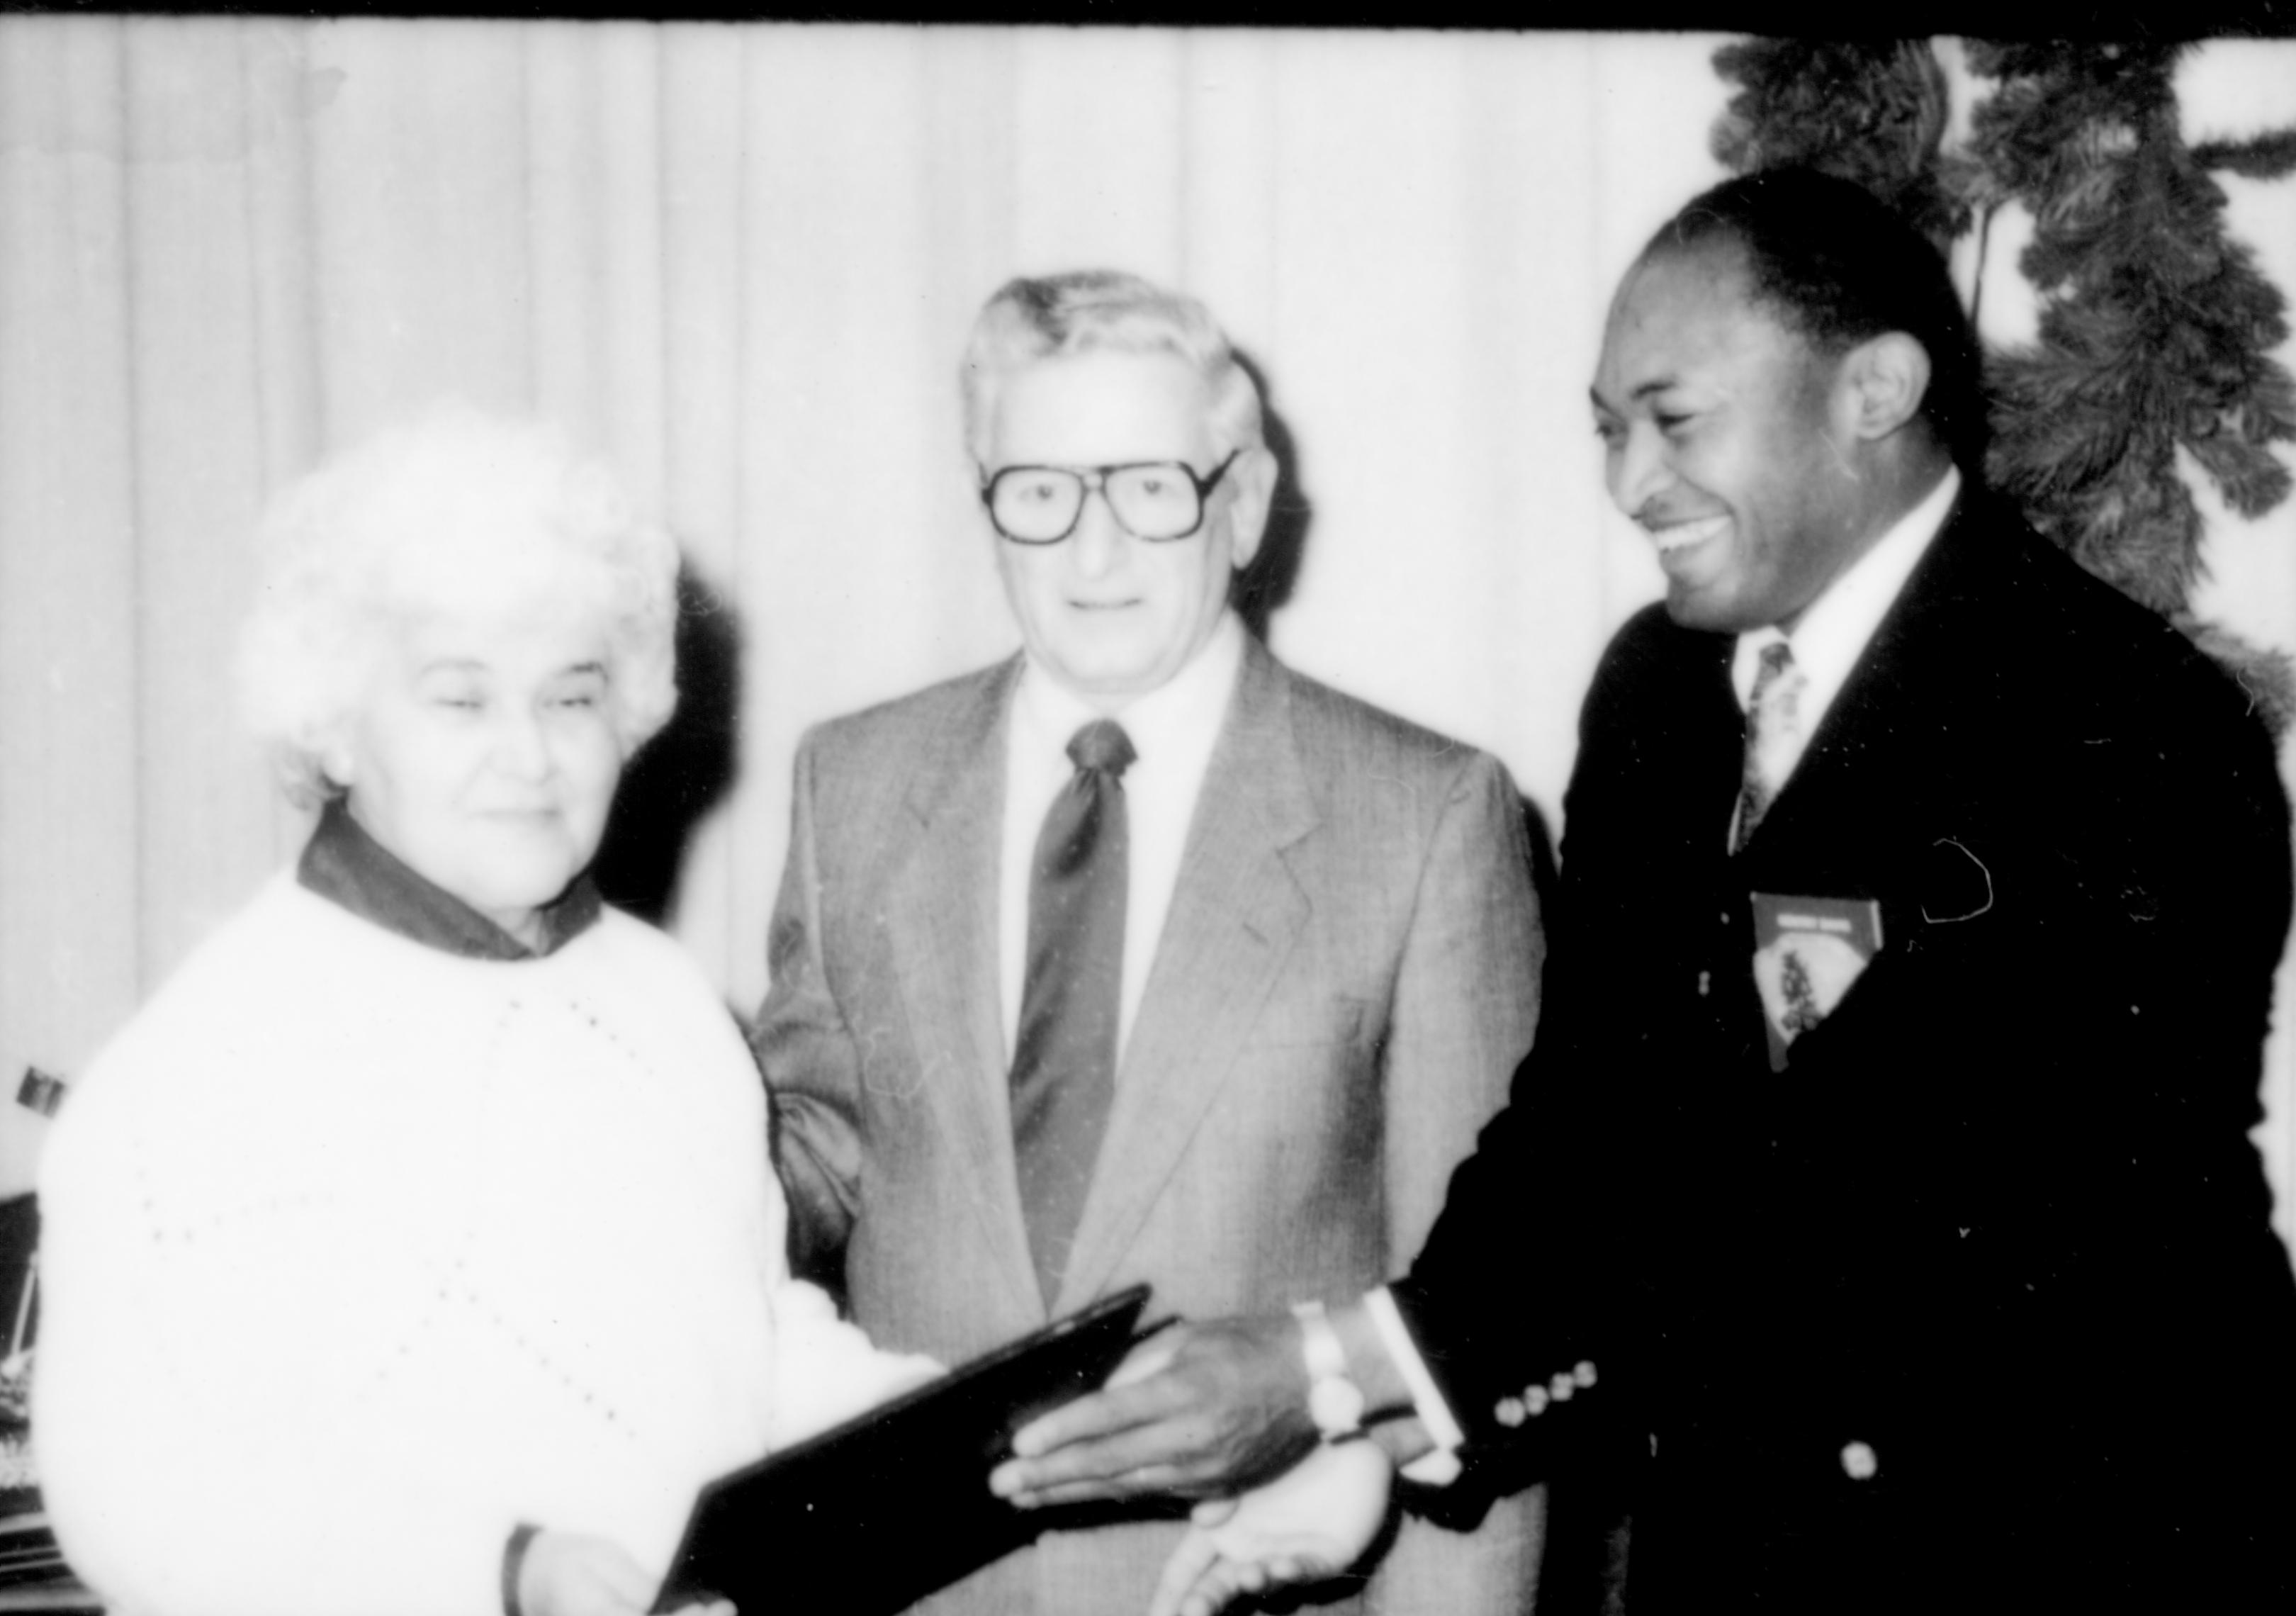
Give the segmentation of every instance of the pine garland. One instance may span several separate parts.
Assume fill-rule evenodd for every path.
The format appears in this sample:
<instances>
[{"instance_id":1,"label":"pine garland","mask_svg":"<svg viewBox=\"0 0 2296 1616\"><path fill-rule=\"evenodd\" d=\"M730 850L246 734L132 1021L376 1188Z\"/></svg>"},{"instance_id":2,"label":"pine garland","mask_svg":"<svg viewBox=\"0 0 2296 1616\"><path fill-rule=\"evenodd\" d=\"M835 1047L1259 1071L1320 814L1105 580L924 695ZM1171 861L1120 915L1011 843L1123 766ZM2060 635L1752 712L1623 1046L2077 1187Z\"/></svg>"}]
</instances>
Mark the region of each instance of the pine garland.
<instances>
[{"instance_id":1,"label":"pine garland","mask_svg":"<svg viewBox=\"0 0 2296 1616\"><path fill-rule=\"evenodd\" d=\"M1919 41L1822 42L1759 38L1722 46L1712 60L1719 76L1742 86L1715 126L1709 143L1715 159L1735 172L1793 166L1817 168L1861 184L1943 249L1966 227L1970 209L1943 185L1937 158L1948 112L1947 78L1928 44Z\"/></svg>"},{"instance_id":2,"label":"pine garland","mask_svg":"<svg viewBox=\"0 0 2296 1616\"><path fill-rule=\"evenodd\" d=\"M1920 40L1824 45L1766 39L1726 45L1714 58L1717 72L1740 87L1712 134L1716 157L1739 171L1797 161L1862 182L1944 246L1973 218L1981 233L2001 206L2021 202L2036 226L2018 267L2043 295L2039 331L2030 349L1988 354L1986 377L1992 399L1988 481L2021 502L2030 521L2094 572L2175 621L2233 671L2276 731L2296 715L2296 666L2192 616L2189 598L2202 572L2203 521L2179 464L2185 458L2208 476L2231 510L2252 520L2286 500L2292 479L2270 445L2296 441L2296 384L2270 352L2287 335L2284 299L2224 228L2225 195L2211 170L2272 180L2296 172L2296 129L2193 148L2183 140L2172 78L2182 44L1971 44L1970 67L1997 86L1974 108L1968 151L1944 155L1944 78L1931 47Z\"/></svg>"}]
</instances>

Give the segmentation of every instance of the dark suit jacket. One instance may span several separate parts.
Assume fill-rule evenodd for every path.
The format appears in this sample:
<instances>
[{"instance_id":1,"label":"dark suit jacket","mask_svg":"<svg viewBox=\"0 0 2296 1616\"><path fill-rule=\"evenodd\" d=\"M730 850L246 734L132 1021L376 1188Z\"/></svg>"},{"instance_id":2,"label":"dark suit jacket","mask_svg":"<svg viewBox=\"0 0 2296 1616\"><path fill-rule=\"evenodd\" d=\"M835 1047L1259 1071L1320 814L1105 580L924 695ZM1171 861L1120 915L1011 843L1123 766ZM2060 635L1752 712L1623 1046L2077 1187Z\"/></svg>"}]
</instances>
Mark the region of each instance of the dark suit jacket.
<instances>
[{"instance_id":1,"label":"dark suit jacket","mask_svg":"<svg viewBox=\"0 0 2296 1616\"><path fill-rule=\"evenodd\" d=\"M1485 1456L1533 1470L1607 1431L1646 1460L1627 1585L1630 1608L1971 1609L2030 1594L2044 1608L2125 1608L2137 1588L2174 1590L2164 1608L2208 1608L2202 1588L2239 1591L2295 1563L2296 1295L2251 1143L2271 976L2290 921L2290 823L2267 734L2235 685L2171 628L2081 571L2005 512L1966 496L1881 628L1747 849L1726 851L1743 745L1726 636L1680 629L1652 608L1615 638L1587 699L1567 821L1541 1038L1398 1297ZM1752 892L1878 899L1885 946L1834 1011L1773 1073L1751 964ZM1505 1400L1585 1363L1595 1384L1520 1420Z\"/></svg>"},{"instance_id":2,"label":"dark suit jacket","mask_svg":"<svg viewBox=\"0 0 2296 1616\"><path fill-rule=\"evenodd\" d=\"M1155 1287L1154 1308L1205 1318L1354 1294L1408 1260L1433 1220L1451 1171L1497 1108L1533 1031L1541 941L1518 799L1498 762L1290 673L1252 641L1201 788L1168 918L1118 1073L1116 1099L1058 1302L1062 1312L1139 1280ZM778 1159L802 1241L841 1251L855 1318L880 1342L962 1360L1046 1322L1017 1191L996 974L997 855L1013 661L819 727L800 750L791 855L772 929L773 983L755 1038L775 1100ZM1179 1531L1161 1521L1054 1534L932 1601L935 1612L1137 1616ZM1539 1561L1540 1498L1509 1499L1470 1536L1409 1522L1373 1587L1378 1610L1439 1616L1510 1616L1523 1607Z\"/></svg>"}]
</instances>

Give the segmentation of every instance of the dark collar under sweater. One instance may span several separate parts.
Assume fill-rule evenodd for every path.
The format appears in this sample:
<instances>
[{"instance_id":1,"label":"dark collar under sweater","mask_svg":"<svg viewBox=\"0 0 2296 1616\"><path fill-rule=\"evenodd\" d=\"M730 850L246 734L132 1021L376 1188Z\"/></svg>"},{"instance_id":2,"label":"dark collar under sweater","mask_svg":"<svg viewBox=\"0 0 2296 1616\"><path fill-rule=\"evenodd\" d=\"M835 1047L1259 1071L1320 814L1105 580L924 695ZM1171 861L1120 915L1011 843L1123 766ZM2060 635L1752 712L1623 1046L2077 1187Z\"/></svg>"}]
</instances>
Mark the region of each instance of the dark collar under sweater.
<instances>
[{"instance_id":1,"label":"dark collar under sweater","mask_svg":"<svg viewBox=\"0 0 2296 1616\"><path fill-rule=\"evenodd\" d=\"M461 957L502 961L529 960L554 952L597 922L603 901L587 872L579 875L556 900L542 908L543 947L535 950L461 899L423 877L375 841L352 816L343 799L328 800L298 864L299 884L358 916L411 940Z\"/></svg>"}]
</instances>

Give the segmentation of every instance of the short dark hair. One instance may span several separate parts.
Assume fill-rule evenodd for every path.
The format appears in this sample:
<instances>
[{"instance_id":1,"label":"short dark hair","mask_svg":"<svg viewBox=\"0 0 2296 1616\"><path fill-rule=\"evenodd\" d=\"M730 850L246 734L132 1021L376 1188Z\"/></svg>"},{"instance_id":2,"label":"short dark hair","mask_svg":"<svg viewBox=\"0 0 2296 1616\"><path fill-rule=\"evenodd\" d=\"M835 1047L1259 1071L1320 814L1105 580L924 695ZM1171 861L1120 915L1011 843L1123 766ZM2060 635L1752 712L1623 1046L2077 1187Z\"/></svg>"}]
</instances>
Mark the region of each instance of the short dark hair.
<instances>
[{"instance_id":1,"label":"short dark hair","mask_svg":"<svg viewBox=\"0 0 2296 1616\"><path fill-rule=\"evenodd\" d=\"M1980 352L1938 247L1861 185L1812 169L1779 167L1726 181L1689 201L1654 235L1642 254L1645 259L1726 241L1742 249L1752 298L1823 354L1833 355L1888 332L1903 332L1923 345L1932 370L1920 412L1956 462L1972 474L1980 470L1987 431Z\"/></svg>"}]
</instances>

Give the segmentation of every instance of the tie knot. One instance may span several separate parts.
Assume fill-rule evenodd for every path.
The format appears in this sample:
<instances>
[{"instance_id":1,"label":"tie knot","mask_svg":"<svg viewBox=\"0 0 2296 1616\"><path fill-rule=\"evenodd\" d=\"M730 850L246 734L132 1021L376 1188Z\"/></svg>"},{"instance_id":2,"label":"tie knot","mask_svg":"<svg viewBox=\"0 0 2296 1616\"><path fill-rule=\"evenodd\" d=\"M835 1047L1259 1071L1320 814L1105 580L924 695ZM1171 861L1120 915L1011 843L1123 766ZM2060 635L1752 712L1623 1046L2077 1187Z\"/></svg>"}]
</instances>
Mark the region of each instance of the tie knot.
<instances>
[{"instance_id":1,"label":"tie knot","mask_svg":"<svg viewBox=\"0 0 2296 1616\"><path fill-rule=\"evenodd\" d=\"M1758 704L1771 687L1793 668L1793 657L1790 643L1782 638L1763 646L1759 654L1757 670L1751 694L1752 701Z\"/></svg>"},{"instance_id":2,"label":"tie knot","mask_svg":"<svg viewBox=\"0 0 2296 1616\"><path fill-rule=\"evenodd\" d=\"M1114 720L1102 719L1080 727L1067 745L1066 751L1079 770L1104 772L1118 780L1137 756L1125 730Z\"/></svg>"}]
</instances>

